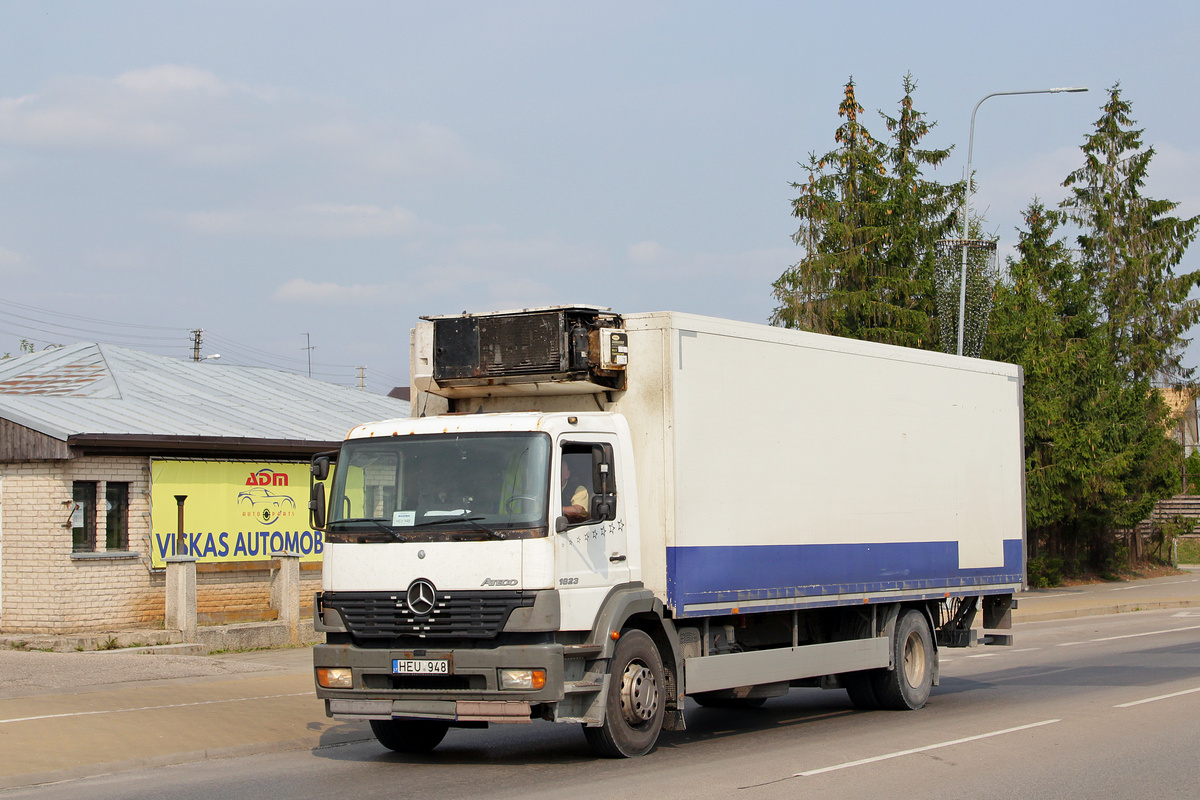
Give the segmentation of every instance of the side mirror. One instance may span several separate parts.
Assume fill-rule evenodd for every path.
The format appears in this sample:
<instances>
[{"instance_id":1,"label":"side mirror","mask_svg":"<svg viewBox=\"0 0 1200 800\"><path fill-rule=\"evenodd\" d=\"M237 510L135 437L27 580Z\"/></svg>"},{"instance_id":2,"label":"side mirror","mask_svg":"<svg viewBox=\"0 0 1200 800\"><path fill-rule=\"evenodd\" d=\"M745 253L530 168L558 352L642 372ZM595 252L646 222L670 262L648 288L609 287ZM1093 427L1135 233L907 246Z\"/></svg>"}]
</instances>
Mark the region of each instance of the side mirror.
<instances>
[{"instance_id":1,"label":"side mirror","mask_svg":"<svg viewBox=\"0 0 1200 800\"><path fill-rule=\"evenodd\" d=\"M615 511L614 506L615 500L615 496L611 495L595 495L592 499L590 514L591 520L611 520L615 518Z\"/></svg>"},{"instance_id":2,"label":"side mirror","mask_svg":"<svg viewBox=\"0 0 1200 800\"><path fill-rule=\"evenodd\" d=\"M564 515L560 515L555 521L555 532L558 534L565 532L568 528L570 524L568 518Z\"/></svg>"},{"instance_id":3,"label":"side mirror","mask_svg":"<svg viewBox=\"0 0 1200 800\"><path fill-rule=\"evenodd\" d=\"M325 484L316 482L311 491L309 505L311 527L315 530L324 530L326 523L326 505Z\"/></svg>"},{"instance_id":4,"label":"side mirror","mask_svg":"<svg viewBox=\"0 0 1200 800\"><path fill-rule=\"evenodd\" d=\"M593 490L591 516L592 520L611 520L616 518L616 503L615 460L612 446L608 444L591 446Z\"/></svg>"},{"instance_id":5,"label":"side mirror","mask_svg":"<svg viewBox=\"0 0 1200 800\"><path fill-rule=\"evenodd\" d=\"M313 478L317 481L325 481L329 475L331 460L327 454L317 454L311 459L310 470Z\"/></svg>"}]
</instances>

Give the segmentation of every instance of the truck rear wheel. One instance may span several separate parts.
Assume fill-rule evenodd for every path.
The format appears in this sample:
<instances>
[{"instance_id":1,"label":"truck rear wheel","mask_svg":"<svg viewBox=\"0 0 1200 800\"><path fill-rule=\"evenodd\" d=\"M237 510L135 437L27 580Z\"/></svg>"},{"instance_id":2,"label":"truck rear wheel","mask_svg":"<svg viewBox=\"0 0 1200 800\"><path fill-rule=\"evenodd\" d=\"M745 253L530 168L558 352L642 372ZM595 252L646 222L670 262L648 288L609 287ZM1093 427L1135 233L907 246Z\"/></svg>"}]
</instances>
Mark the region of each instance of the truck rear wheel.
<instances>
[{"instance_id":1,"label":"truck rear wheel","mask_svg":"<svg viewBox=\"0 0 1200 800\"><path fill-rule=\"evenodd\" d=\"M433 750L444 739L449 727L449 723L436 720L408 719L393 719L391 720L371 720L370 725L375 738L385 747L396 752L421 753Z\"/></svg>"},{"instance_id":2,"label":"truck rear wheel","mask_svg":"<svg viewBox=\"0 0 1200 800\"><path fill-rule=\"evenodd\" d=\"M896 710L911 710L921 708L926 702L931 691L936 654L934 650L932 633L926 617L919 610L909 609L902 612L896 624L894 637L892 642L894 669L874 671L872 683L875 695L882 708Z\"/></svg>"},{"instance_id":3,"label":"truck rear wheel","mask_svg":"<svg viewBox=\"0 0 1200 800\"><path fill-rule=\"evenodd\" d=\"M661 658L653 641L645 632L630 629L620 636L610 666L610 676L603 724L598 727L584 727L585 738L596 755L612 758L643 756L654 747L661 730L665 711L664 674Z\"/></svg>"}]
</instances>

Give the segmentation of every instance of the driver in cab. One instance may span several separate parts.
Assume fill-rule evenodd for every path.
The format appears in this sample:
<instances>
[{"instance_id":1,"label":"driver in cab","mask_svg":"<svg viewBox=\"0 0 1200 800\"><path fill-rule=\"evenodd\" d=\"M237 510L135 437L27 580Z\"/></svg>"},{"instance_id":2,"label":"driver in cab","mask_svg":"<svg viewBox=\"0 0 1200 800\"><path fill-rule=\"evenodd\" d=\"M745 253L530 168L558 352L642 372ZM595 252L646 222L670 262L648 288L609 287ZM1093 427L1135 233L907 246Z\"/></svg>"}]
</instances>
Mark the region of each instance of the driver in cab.
<instances>
[{"instance_id":1,"label":"driver in cab","mask_svg":"<svg viewBox=\"0 0 1200 800\"><path fill-rule=\"evenodd\" d=\"M589 515L589 493L585 486L579 483L570 481L571 473L568 459L564 458L561 465L562 514L572 523L585 521Z\"/></svg>"}]
</instances>

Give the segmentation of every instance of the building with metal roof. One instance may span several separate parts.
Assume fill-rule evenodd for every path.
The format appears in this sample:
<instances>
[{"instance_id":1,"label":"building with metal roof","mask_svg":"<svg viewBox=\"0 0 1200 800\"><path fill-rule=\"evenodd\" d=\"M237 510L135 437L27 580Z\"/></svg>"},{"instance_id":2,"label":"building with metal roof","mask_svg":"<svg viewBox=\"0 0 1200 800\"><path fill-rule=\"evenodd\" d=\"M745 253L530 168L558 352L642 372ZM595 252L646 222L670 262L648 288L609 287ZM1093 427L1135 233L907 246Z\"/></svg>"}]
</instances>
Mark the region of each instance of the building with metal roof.
<instances>
[{"instance_id":1,"label":"building with metal roof","mask_svg":"<svg viewBox=\"0 0 1200 800\"><path fill-rule=\"evenodd\" d=\"M300 553L310 589L316 589L323 546L320 533L307 527L308 459L316 452L336 448L349 429L363 422L409 416L409 402L275 370L168 358L105 344L83 343L0 360L0 633L57 633L162 626L164 617L164 561L175 556L195 557L200 571L197 604L203 624L260 618L267 604L273 552Z\"/></svg>"},{"instance_id":2,"label":"building with metal roof","mask_svg":"<svg viewBox=\"0 0 1200 800\"><path fill-rule=\"evenodd\" d=\"M337 444L350 428L365 421L409 416L408 402L265 368L224 365L213 361L183 361L109 345L82 343L0 361L0 424L17 425L75 448L128 448L152 442L154 448L209 450L247 448L255 454L310 451L313 442ZM0 428L0 460L8 460L19 454L5 451L5 438Z\"/></svg>"}]
</instances>

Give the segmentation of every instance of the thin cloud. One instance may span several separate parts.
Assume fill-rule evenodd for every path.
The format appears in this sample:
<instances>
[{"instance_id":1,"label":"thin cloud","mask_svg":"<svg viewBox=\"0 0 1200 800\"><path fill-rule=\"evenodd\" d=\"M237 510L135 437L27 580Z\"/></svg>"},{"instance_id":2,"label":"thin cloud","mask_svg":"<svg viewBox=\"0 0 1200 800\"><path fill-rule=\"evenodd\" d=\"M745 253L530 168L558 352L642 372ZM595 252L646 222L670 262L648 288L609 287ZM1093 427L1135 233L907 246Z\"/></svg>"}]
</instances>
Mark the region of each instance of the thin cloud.
<instances>
[{"instance_id":1,"label":"thin cloud","mask_svg":"<svg viewBox=\"0 0 1200 800\"><path fill-rule=\"evenodd\" d=\"M0 276L13 277L28 271L28 264L22 255L14 251L0 247Z\"/></svg>"},{"instance_id":2,"label":"thin cloud","mask_svg":"<svg viewBox=\"0 0 1200 800\"><path fill-rule=\"evenodd\" d=\"M721 278L765 280L767 285L799 258L795 248L767 248L735 253L687 253L674 250L651 240L630 245L627 249L627 257L630 263L639 269L639 275L648 280L673 280L703 277L707 279Z\"/></svg>"},{"instance_id":3,"label":"thin cloud","mask_svg":"<svg viewBox=\"0 0 1200 800\"><path fill-rule=\"evenodd\" d=\"M661 263L671 257L670 251L655 241L645 241L628 246L627 255L632 263L642 266L648 266Z\"/></svg>"},{"instance_id":4,"label":"thin cloud","mask_svg":"<svg viewBox=\"0 0 1200 800\"><path fill-rule=\"evenodd\" d=\"M307 305L349 305L376 304L387 301L395 292L395 286L378 286L360 285L344 286L331 282L315 282L300 278L295 278L280 286L272 295L271 299L277 302Z\"/></svg>"},{"instance_id":5,"label":"thin cloud","mask_svg":"<svg viewBox=\"0 0 1200 800\"><path fill-rule=\"evenodd\" d=\"M112 78L73 76L48 81L35 93L0 99L0 142L35 149L110 150L151 154L206 165L237 164L304 159L306 163L324 163L331 169L348 169L402 176L465 174L491 171L453 131L427 121L384 121L358 118L354 110L329 99L306 96L268 86L252 86L222 79L210 71L182 65L166 64L123 73Z\"/></svg>"},{"instance_id":6,"label":"thin cloud","mask_svg":"<svg viewBox=\"0 0 1200 800\"><path fill-rule=\"evenodd\" d=\"M211 235L245 234L286 236L295 238L340 239L406 237L425 229L415 214L403 207L384 208L380 206L324 203L281 209L236 209L195 212L182 216L182 225L195 232Z\"/></svg>"}]
</instances>

